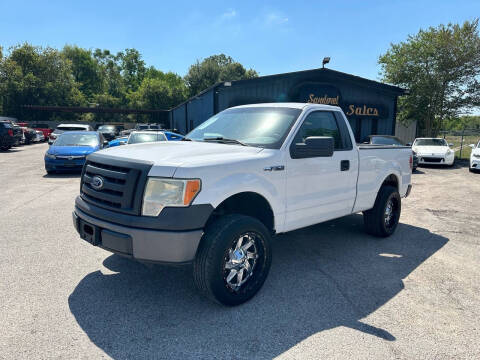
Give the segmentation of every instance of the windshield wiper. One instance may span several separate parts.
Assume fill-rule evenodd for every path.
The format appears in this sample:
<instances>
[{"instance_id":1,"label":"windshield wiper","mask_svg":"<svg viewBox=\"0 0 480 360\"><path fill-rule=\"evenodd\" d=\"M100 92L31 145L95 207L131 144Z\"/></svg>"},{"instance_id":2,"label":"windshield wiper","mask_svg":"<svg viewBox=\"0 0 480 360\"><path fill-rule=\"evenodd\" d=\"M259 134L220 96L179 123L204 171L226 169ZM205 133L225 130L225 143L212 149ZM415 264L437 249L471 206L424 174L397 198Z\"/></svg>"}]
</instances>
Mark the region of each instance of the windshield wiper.
<instances>
[{"instance_id":1,"label":"windshield wiper","mask_svg":"<svg viewBox=\"0 0 480 360\"><path fill-rule=\"evenodd\" d=\"M215 141L227 144L229 143L242 145L243 146L250 146L248 145L235 139L231 139L222 137L223 136L219 136L217 137L207 137L203 138L203 141Z\"/></svg>"}]
</instances>

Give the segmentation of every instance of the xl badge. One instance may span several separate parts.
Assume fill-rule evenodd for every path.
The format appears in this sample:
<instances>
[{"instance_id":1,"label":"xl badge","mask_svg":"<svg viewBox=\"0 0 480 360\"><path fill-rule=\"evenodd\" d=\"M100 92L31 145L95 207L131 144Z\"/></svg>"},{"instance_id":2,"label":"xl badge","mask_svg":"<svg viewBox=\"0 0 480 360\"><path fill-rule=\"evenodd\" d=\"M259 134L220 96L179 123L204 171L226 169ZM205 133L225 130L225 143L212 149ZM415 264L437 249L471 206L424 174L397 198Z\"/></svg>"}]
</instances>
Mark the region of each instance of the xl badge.
<instances>
[{"instance_id":1,"label":"xl badge","mask_svg":"<svg viewBox=\"0 0 480 360\"><path fill-rule=\"evenodd\" d=\"M91 187L95 190L101 190L104 186L104 181L103 177L99 176L94 176L92 179L91 184L90 182Z\"/></svg>"}]
</instances>

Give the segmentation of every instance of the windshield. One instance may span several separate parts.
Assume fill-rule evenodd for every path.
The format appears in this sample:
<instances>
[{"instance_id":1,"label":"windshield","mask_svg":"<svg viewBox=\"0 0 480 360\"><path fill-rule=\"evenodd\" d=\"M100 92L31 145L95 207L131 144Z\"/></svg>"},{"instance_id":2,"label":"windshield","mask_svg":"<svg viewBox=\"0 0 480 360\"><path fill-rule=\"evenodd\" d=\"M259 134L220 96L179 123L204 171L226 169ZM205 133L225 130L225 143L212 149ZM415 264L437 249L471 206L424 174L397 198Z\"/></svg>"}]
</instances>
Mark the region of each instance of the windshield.
<instances>
[{"instance_id":1,"label":"windshield","mask_svg":"<svg viewBox=\"0 0 480 360\"><path fill-rule=\"evenodd\" d=\"M56 130L67 131L79 131L86 130L86 127L82 126L81 127L69 126L58 126Z\"/></svg>"},{"instance_id":2,"label":"windshield","mask_svg":"<svg viewBox=\"0 0 480 360\"><path fill-rule=\"evenodd\" d=\"M133 133L129 136L128 143L129 144L144 143L148 142L165 141L166 139L165 135L162 133Z\"/></svg>"},{"instance_id":3,"label":"windshield","mask_svg":"<svg viewBox=\"0 0 480 360\"><path fill-rule=\"evenodd\" d=\"M400 146L404 145L398 138L392 137L372 136L371 139L371 144L384 145L395 145Z\"/></svg>"},{"instance_id":4,"label":"windshield","mask_svg":"<svg viewBox=\"0 0 480 360\"><path fill-rule=\"evenodd\" d=\"M113 131L115 130L115 126L109 125L101 125L103 126L99 126L98 129L100 131L104 130L105 131Z\"/></svg>"},{"instance_id":5,"label":"windshield","mask_svg":"<svg viewBox=\"0 0 480 360\"><path fill-rule=\"evenodd\" d=\"M203 141L206 139L232 139L248 145L261 147L278 149L282 144L293 124L301 112L301 109L288 108L282 107L254 107L250 108L238 108L226 110L212 117L200 125L188 134L185 138L197 141Z\"/></svg>"},{"instance_id":6,"label":"windshield","mask_svg":"<svg viewBox=\"0 0 480 360\"><path fill-rule=\"evenodd\" d=\"M84 134L80 133L65 133L60 135L54 143L55 146L89 146L94 147L100 144L96 134L88 133Z\"/></svg>"},{"instance_id":7,"label":"windshield","mask_svg":"<svg viewBox=\"0 0 480 360\"><path fill-rule=\"evenodd\" d=\"M430 139L419 139L415 140L414 146L448 146L448 145L445 139L439 139L434 138Z\"/></svg>"}]
</instances>

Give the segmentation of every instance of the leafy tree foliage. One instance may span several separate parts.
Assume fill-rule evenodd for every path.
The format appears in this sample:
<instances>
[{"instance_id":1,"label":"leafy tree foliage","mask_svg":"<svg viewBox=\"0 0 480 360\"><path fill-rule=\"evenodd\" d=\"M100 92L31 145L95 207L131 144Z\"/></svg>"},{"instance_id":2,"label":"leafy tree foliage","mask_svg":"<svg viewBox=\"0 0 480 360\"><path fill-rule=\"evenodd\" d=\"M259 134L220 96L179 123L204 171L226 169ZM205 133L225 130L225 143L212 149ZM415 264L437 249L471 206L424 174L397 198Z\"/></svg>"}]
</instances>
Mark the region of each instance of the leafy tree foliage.
<instances>
[{"instance_id":1,"label":"leafy tree foliage","mask_svg":"<svg viewBox=\"0 0 480 360\"><path fill-rule=\"evenodd\" d=\"M54 49L37 47L27 44L10 47L9 56L0 59L0 79L3 110L5 114L31 120L32 113L24 111L20 106L24 104L53 105L79 105L86 101L72 74L71 63L67 62L59 51Z\"/></svg>"},{"instance_id":2,"label":"leafy tree foliage","mask_svg":"<svg viewBox=\"0 0 480 360\"><path fill-rule=\"evenodd\" d=\"M437 27L419 31L416 35L409 36L407 40L398 44L392 44L389 50L379 58L384 81L410 89L410 95L400 98L398 120L407 122L411 119L417 119L424 135L435 136L445 125L445 118L456 118L459 114L471 112L475 107L480 105L480 39L478 31L478 19L470 22L466 22L461 25L455 24L441 25Z\"/></svg>"},{"instance_id":3,"label":"leafy tree foliage","mask_svg":"<svg viewBox=\"0 0 480 360\"><path fill-rule=\"evenodd\" d=\"M188 73L185 77L185 80L189 89L190 96L194 96L203 90L219 82L246 79L257 77L258 73L252 69L246 70L243 65L235 61L230 57L223 54L219 54L208 57L202 61L198 61L190 67Z\"/></svg>"},{"instance_id":4,"label":"leafy tree foliage","mask_svg":"<svg viewBox=\"0 0 480 360\"><path fill-rule=\"evenodd\" d=\"M160 109L169 109L186 100L189 94L194 94L219 81L243 79L258 76L254 70L246 70L242 65L226 55L215 55L193 65L185 79L172 72L165 73L153 67L147 67L140 53L135 49L126 49L115 54L105 49L87 50L74 45L67 45L60 51L50 48L42 48L25 43L8 49L7 54L0 46L0 114L17 117L23 120L33 120L33 117L57 116L64 119L70 117L84 120L111 121L126 119L127 115L94 113L80 115L71 113L51 114L33 112L23 109L22 105L85 106L113 108ZM145 116L141 116L143 121L149 121ZM128 116L135 120L138 116Z\"/></svg>"}]
</instances>

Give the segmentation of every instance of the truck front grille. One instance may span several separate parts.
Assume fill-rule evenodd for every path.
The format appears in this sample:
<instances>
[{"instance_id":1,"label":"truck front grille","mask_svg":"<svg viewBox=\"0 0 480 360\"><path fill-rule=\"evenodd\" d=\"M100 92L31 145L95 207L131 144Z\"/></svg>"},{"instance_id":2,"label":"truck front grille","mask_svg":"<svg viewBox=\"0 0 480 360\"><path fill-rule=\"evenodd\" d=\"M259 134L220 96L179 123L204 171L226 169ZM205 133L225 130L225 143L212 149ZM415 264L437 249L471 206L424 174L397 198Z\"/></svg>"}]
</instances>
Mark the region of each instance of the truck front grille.
<instances>
[{"instance_id":1,"label":"truck front grille","mask_svg":"<svg viewBox=\"0 0 480 360\"><path fill-rule=\"evenodd\" d=\"M82 171L81 183L80 188L81 196L86 202L111 210L134 215L140 215L143 193L148 173L152 165L151 163L142 161L129 161L94 153L88 156ZM99 177L103 184L100 188L95 187L95 177Z\"/></svg>"}]
</instances>

